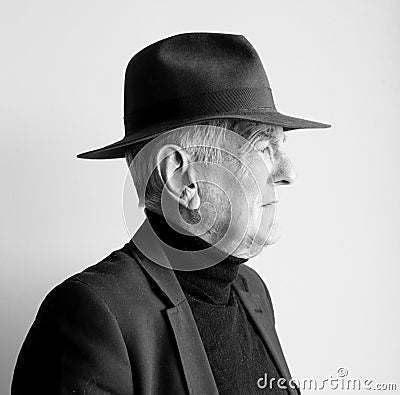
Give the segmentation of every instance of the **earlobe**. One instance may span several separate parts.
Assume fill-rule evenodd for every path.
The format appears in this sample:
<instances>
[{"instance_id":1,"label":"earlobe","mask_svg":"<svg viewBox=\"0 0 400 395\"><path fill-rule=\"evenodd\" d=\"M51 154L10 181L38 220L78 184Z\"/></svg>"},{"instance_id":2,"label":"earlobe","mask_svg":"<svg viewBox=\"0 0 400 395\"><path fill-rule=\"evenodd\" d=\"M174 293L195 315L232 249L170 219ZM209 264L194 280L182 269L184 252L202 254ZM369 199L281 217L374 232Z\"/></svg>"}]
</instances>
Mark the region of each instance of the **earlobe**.
<instances>
[{"instance_id":1,"label":"earlobe","mask_svg":"<svg viewBox=\"0 0 400 395\"><path fill-rule=\"evenodd\" d=\"M193 183L191 183L191 184L185 187L181 195L180 200L180 204L185 207L191 210L195 210L199 208L200 206L200 198L198 192L197 185Z\"/></svg>"}]
</instances>

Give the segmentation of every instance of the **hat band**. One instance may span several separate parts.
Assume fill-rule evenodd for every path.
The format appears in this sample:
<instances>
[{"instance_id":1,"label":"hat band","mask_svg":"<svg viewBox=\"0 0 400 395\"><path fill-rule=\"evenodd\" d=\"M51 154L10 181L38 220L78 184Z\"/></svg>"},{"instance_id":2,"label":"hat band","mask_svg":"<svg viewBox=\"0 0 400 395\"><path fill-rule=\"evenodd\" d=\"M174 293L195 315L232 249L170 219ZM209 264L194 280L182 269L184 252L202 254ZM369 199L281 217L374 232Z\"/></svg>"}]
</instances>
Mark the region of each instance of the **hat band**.
<instances>
[{"instance_id":1,"label":"hat band","mask_svg":"<svg viewBox=\"0 0 400 395\"><path fill-rule=\"evenodd\" d=\"M273 99L271 90L268 86L261 89L249 87L202 94L198 95L179 98L161 102L151 106L131 112L125 115L124 120L126 135L127 135L139 128L143 128L155 123L214 114L227 114L242 110L258 110L263 109L276 110Z\"/></svg>"}]
</instances>

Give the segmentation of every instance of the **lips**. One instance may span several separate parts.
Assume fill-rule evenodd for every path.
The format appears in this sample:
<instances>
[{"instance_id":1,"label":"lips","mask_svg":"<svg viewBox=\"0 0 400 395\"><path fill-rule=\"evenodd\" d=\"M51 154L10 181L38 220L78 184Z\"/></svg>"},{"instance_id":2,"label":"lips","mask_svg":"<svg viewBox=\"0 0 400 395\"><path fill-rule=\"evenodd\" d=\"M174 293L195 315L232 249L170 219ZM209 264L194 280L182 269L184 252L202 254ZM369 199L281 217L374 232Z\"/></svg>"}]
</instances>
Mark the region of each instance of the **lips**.
<instances>
[{"instance_id":1,"label":"lips","mask_svg":"<svg viewBox=\"0 0 400 395\"><path fill-rule=\"evenodd\" d=\"M274 201L271 201L262 205L262 207L268 206L274 204L278 203L280 201L276 200L272 200Z\"/></svg>"}]
</instances>

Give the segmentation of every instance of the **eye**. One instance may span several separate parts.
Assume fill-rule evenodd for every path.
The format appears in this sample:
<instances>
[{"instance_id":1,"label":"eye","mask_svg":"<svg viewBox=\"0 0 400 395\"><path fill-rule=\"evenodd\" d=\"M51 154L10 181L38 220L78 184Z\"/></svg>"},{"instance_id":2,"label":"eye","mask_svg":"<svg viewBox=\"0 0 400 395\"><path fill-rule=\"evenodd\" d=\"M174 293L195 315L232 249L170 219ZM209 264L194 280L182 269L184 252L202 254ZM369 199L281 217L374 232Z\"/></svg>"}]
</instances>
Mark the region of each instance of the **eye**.
<instances>
[{"instance_id":1,"label":"eye","mask_svg":"<svg viewBox=\"0 0 400 395\"><path fill-rule=\"evenodd\" d=\"M261 153L268 154L271 159L272 157L272 150L270 145L268 143L268 145L259 151L263 152Z\"/></svg>"}]
</instances>

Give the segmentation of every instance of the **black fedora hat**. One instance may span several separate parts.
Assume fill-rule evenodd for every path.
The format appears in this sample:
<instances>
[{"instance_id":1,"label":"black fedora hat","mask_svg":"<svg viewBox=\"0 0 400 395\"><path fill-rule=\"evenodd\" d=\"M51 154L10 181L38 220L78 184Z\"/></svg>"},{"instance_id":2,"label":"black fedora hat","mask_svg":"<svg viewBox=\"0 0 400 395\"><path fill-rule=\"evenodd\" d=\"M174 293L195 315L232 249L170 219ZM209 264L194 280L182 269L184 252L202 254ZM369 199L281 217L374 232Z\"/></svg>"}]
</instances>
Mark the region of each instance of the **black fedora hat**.
<instances>
[{"instance_id":1,"label":"black fedora hat","mask_svg":"<svg viewBox=\"0 0 400 395\"><path fill-rule=\"evenodd\" d=\"M121 140L98 149L79 154L77 158L96 159L121 158L125 156L125 149L130 144L154 137L164 132L193 123L220 118L232 118L249 120L281 126L286 130L330 127L330 125L289 116L281 114L276 110L268 79L259 56L248 40L242 35L215 33L184 33L167 38L152 44L138 52L130 61L126 69L124 95L124 113L125 135Z\"/></svg>"}]
</instances>

